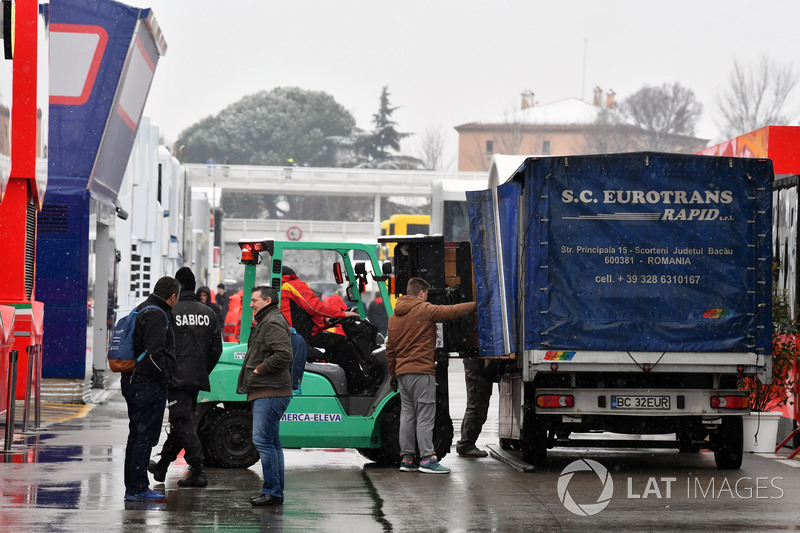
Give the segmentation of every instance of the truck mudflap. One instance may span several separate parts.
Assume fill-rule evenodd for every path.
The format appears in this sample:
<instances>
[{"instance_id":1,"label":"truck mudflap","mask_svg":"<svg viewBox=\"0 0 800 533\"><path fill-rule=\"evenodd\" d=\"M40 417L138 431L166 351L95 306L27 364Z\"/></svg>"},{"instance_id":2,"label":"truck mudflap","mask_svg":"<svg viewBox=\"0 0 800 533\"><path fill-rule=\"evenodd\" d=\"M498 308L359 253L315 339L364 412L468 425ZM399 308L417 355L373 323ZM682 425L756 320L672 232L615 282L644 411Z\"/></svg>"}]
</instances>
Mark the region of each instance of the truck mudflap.
<instances>
[{"instance_id":1,"label":"truck mudflap","mask_svg":"<svg viewBox=\"0 0 800 533\"><path fill-rule=\"evenodd\" d=\"M604 389L600 388L584 389L573 389L544 388L536 390L534 401L538 415L564 415L564 422L579 421L582 415L628 416L702 416L710 419L732 415L740 415L748 413L747 392L738 390L716 389Z\"/></svg>"}]
</instances>

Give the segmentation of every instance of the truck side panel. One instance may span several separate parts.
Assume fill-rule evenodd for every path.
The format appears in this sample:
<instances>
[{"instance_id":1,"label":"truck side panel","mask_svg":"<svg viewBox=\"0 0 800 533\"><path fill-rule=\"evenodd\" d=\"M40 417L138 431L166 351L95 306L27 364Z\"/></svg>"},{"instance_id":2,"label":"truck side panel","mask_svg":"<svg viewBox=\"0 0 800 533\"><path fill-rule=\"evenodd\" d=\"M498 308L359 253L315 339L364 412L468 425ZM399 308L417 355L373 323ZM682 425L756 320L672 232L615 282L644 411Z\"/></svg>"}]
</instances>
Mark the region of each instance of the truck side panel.
<instances>
[{"instance_id":1,"label":"truck side panel","mask_svg":"<svg viewBox=\"0 0 800 533\"><path fill-rule=\"evenodd\" d=\"M527 291L526 308L526 326L526 348L544 346L582 349L769 352L771 347L771 223L770 219L772 166L768 160L736 159L686 156L632 154L553 160L544 165L531 164L526 169L526 209L535 229L525 245L530 285L541 290Z\"/></svg>"},{"instance_id":2,"label":"truck side panel","mask_svg":"<svg viewBox=\"0 0 800 533\"><path fill-rule=\"evenodd\" d=\"M510 317L522 313L525 350L594 350L770 353L771 346L771 220L771 161L762 160L645 153L528 159L513 180L521 186L522 202L494 201L495 213L489 213L491 192L469 193L474 248L496 246L491 252L475 252L477 297L479 304L479 324L493 323L492 335L480 330L482 355L498 355L496 311L504 295ZM507 280L504 291L498 291L494 259L507 258L519 248L518 267L506 264L503 273L523 279L519 296ZM491 217L502 222L519 219L517 241L513 231L500 231L501 239L492 238ZM502 186L494 194L503 197Z\"/></svg>"}]
</instances>

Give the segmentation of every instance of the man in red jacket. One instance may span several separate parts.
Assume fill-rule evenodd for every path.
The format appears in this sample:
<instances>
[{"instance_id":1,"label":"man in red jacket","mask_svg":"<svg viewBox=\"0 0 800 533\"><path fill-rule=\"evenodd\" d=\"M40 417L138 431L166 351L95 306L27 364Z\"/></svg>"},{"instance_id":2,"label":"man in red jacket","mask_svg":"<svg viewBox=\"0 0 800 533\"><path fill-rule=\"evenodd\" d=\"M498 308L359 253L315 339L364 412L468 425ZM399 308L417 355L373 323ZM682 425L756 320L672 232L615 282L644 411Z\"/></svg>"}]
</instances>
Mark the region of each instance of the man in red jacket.
<instances>
[{"instance_id":1,"label":"man in red jacket","mask_svg":"<svg viewBox=\"0 0 800 533\"><path fill-rule=\"evenodd\" d=\"M223 341L228 342L240 342L241 320L242 310L243 290L241 290L229 298L229 309L224 321L223 334Z\"/></svg>"},{"instance_id":2,"label":"man in red jacket","mask_svg":"<svg viewBox=\"0 0 800 533\"><path fill-rule=\"evenodd\" d=\"M452 305L434 305L427 301L430 284L422 278L411 278L408 283L406 293L397 300L393 315L389 317L386 350L389 374L398 386L401 398L401 414L399 435L402 459L400 470L440 474L446 474L451 471L438 463L433 443L433 432L436 409L435 347L437 323L452 320L476 310L476 302L469 302ZM413 461L419 447L419 468Z\"/></svg>"},{"instance_id":3,"label":"man in red jacket","mask_svg":"<svg viewBox=\"0 0 800 533\"><path fill-rule=\"evenodd\" d=\"M332 303L321 300L307 284L298 278L293 269L284 266L282 270L281 303L281 311L289 324L312 346L324 352L320 355L318 350L308 350L308 362L322 361L337 364L344 370L350 391L355 394L362 393L370 386L360 365L359 358L352 343L344 336L327 331L330 326L327 321L334 318L359 317L358 313L346 311Z\"/></svg>"}]
</instances>

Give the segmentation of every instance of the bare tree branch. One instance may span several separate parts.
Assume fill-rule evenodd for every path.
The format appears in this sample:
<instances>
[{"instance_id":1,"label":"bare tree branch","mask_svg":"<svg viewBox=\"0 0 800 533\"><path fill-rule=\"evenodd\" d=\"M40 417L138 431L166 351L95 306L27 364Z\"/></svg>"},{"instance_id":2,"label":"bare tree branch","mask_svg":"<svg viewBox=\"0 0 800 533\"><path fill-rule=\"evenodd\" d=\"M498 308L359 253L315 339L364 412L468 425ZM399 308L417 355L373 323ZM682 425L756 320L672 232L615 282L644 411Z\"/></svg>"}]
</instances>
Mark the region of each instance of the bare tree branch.
<instances>
[{"instance_id":1,"label":"bare tree branch","mask_svg":"<svg viewBox=\"0 0 800 533\"><path fill-rule=\"evenodd\" d=\"M425 130L420 136L419 159L421 159L425 169L432 170L443 170L443 161L447 135L441 126L432 126Z\"/></svg>"},{"instance_id":2,"label":"bare tree branch","mask_svg":"<svg viewBox=\"0 0 800 533\"><path fill-rule=\"evenodd\" d=\"M725 135L730 138L770 125L788 123L792 113L787 107L800 79L791 64L782 65L774 62L766 56L762 56L758 63L748 70L736 59L729 80L729 86L717 98L717 110L722 119L721 129Z\"/></svg>"},{"instance_id":3,"label":"bare tree branch","mask_svg":"<svg viewBox=\"0 0 800 533\"><path fill-rule=\"evenodd\" d=\"M677 83L673 83L655 87L645 86L621 103L621 111L632 120L634 125L650 134L646 138L650 139L642 149L658 151L665 151L673 149L671 136L680 135L690 136L694 135L695 127L702 113L702 106L696 98L693 92Z\"/></svg>"}]
</instances>

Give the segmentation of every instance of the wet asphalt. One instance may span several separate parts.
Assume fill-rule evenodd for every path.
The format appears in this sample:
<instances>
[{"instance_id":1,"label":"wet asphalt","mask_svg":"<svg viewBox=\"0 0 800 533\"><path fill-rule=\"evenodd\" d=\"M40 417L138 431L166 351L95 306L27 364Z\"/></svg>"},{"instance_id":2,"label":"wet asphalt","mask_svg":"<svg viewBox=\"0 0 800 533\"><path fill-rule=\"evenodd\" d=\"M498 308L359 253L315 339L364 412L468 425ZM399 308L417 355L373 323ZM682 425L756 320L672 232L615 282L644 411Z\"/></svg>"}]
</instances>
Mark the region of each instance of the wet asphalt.
<instances>
[{"instance_id":1,"label":"wet asphalt","mask_svg":"<svg viewBox=\"0 0 800 533\"><path fill-rule=\"evenodd\" d=\"M179 488L176 482L188 473L181 457L170 469L164 483L151 483L151 488L166 490L166 503L133 503L124 501L123 466L127 422L124 399L113 386L100 403L17 441L12 454L5 454L0 467L0 532L292 531L359 532L430 531L440 532L527 531L800 531L800 461L770 456L748 455L741 471L716 471L712 453L686 454L662 450L568 450L551 452L548 465L533 472L521 472L494 457L471 459L450 454L441 461L453 471L448 475L405 474L394 468L377 467L351 449L286 450L286 502L280 507L255 508L248 501L261 490L260 466L244 470L208 469L208 488ZM465 402L463 375L459 361L451 364L451 411L457 434ZM565 469L587 457L607 468L605 486L594 472L581 471L568 480ZM481 448L497 442L497 394L495 390L489 419L479 442ZM603 489L613 480L613 495L604 503ZM568 510L570 500L581 505Z\"/></svg>"}]
</instances>

